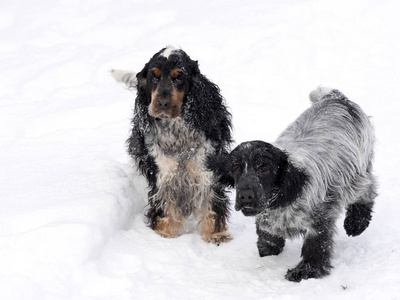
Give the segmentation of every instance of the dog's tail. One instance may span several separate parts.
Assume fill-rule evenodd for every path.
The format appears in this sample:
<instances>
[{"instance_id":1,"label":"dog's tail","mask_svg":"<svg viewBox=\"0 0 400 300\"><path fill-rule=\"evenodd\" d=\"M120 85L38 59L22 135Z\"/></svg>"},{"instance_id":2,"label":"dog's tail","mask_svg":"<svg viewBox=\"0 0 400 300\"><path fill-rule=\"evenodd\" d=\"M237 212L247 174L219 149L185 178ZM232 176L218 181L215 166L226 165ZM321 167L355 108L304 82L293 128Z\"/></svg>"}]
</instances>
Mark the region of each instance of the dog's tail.
<instances>
[{"instance_id":1,"label":"dog's tail","mask_svg":"<svg viewBox=\"0 0 400 300\"><path fill-rule=\"evenodd\" d=\"M112 69L111 72L112 75L116 81L124 83L128 88L131 88L136 89L137 82L136 77L136 73L132 71L126 70L116 70Z\"/></svg>"},{"instance_id":2,"label":"dog's tail","mask_svg":"<svg viewBox=\"0 0 400 300\"><path fill-rule=\"evenodd\" d=\"M309 96L310 101L314 104L322 99L326 96L332 93L333 90L334 92L334 89L327 87L319 86L321 87L319 87L311 92Z\"/></svg>"}]
</instances>

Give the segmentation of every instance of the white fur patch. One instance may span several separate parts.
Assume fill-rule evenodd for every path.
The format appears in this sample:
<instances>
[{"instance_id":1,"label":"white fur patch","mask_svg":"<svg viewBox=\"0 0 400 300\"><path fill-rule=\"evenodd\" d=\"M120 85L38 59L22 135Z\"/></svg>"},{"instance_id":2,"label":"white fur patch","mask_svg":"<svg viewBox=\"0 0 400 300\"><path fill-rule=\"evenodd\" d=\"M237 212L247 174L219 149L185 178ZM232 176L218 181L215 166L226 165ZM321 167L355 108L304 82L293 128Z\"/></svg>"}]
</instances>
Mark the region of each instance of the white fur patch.
<instances>
[{"instance_id":1,"label":"white fur patch","mask_svg":"<svg viewBox=\"0 0 400 300\"><path fill-rule=\"evenodd\" d=\"M169 46L159 55L165 57L168 59L171 54L175 51L176 51L176 49L172 47Z\"/></svg>"}]
</instances>

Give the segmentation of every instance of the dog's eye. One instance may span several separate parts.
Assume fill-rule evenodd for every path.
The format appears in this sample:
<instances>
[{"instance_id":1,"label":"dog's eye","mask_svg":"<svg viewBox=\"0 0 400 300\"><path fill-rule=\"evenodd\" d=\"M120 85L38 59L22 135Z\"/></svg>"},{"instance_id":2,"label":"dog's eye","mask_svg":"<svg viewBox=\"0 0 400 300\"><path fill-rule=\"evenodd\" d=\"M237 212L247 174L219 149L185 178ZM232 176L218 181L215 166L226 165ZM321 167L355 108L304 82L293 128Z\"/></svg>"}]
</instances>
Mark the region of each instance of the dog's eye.
<instances>
[{"instance_id":1,"label":"dog's eye","mask_svg":"<svg viewBox=\"0 0 400 300\"><path fill-rule=\"evenodd\" d=\"M179 74L174 80L175 83L177 84L181 84L183 81L182 74Z\"/></svg>"},{"instance_id":2,"label":"dog's eye","mask_svg":"<svg viewBox=\"0 0 400 300\"><path fill-rule=\"evenodd\" d=\"M180 78L176 78L175 81L178 85L179 84L183 82L184 81Z\"/></svg>"},{"instance_id":3,"label":"dog's eye","mask_svg":"<svg viewBox=\"0 0 400 300\"><path fill-rule=\"evenodd\" d=\"M258 170L259 173L263 175L265 175L269 173L269 169L266 167L260 167Z\"/></svg>"},{"instance_id":4,"label":"dog's eye","mask_svg":"<svg viewBox=\"0 0 400 300\"><path fill-rule=\"evenodd\" d=\"M154 83L158 83L159 79L158 77L154 76L152 79L152 80Z\"/></svg>"},{"instance_id":5,"label":"dog's eye","mask_svg":"<svg viewBox=\"0 0 400 300\"><path fill-rule=\"evenodd\" d=\"M241 168L239 166L235 166L233 169L233 171L235 174L239 174L241 172Z\"/></svg>"}]
</instances>

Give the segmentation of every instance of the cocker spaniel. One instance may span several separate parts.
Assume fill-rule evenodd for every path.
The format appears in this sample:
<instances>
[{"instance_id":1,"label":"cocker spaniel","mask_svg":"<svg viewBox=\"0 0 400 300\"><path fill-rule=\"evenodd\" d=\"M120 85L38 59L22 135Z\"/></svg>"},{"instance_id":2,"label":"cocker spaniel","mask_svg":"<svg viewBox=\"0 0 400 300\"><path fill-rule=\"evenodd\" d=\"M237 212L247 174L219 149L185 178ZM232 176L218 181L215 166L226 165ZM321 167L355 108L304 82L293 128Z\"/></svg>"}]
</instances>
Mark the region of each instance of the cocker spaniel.
<instances>
[{"instance_id":1,"label":"cocker spaniel","mask_svg":"<svg viewBox=\"0 0 400 300\"><path fill-rule=\"evenodd\" d=\"M242 212L245 216L255 216L258 239L257 245L260 256L277 255L283 250L285 239L303 236L304 240L301 252L302 260L297 266L287 272L286 279L299 282L303 279L322 277L330 273L333 248L333 236L335 232L335 223L343 209L347 210L344 225L346 233L350 236L356 236L362 233L369 225L376 192L376 180L372 173L373 146L375 138L373 127L369 119L359 106L345 97L340 91L321 87L311 93L310 98L313 105L308 109L284 131L280 135L273 144L260 141L243 142L231 152L227 164L231 177L236 187L236 200L235 209Z\"/></svg>"},{"instance_id":2,"label":"cocker spaniel","mask_svg":"<svg viewBox=\"0 0 400 300\"><path fill-rule=\"evenodd\" d=\"M200 72L197 61L192 60L183 50L170 47L166 47L154 55L139 73L117 70L111 71L117 80L137 89L131 135L127 141L129 153L133 158L139 170L146 178L149 186L148 202L149 206L146 215L149 226L162 236L170 238L178 237L183 231L189 220L193 218L198 221L198 226L203 240L216 244L229 241L232 237L227 231L227 221L229 214L229 200L225 190L227 183L221 168L222 158L228 154L228 149L232 141L231 132L231 115L228 111L218 86L211 82Z\"/></svg>"}]
</instances>

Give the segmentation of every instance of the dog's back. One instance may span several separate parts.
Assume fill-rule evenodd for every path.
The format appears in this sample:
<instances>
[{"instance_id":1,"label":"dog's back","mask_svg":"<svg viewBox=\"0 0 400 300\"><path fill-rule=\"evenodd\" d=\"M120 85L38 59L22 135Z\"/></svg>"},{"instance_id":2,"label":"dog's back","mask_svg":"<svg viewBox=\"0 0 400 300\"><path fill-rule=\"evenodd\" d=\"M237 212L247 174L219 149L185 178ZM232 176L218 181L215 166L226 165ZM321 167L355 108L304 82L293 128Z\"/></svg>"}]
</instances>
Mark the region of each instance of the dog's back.
<instances>
[{"instance_id":1,"label":"dog's back","mask_svg":"<svg viewBox=\"0 0 400 300\"><path fill-rule=\"evenodd\" d=\"M233 150L230 156L232 163L231 168L237 190L235 208L247 216L256 216L256 225L258 238L257 245L260 256L276 255L281 252L285 244L285 239L304 235L304 241L301 252L302 260L295 268L288 270L285 278L294 281L311 278L318 278L328 275L331 268L331 259L336 222L344 208L346 212L344 227L348 235L355 236L360 234L369 226L376 193L376 183L372 171L372 164L374 137L373 127L368 117L357 104L350 101L339 91L327 88L319 88L310 94L312 106L308 109L280 135L273 145L260 141L254 141L243 143Z\"/></svg>"},{"instance_id":2,"label":"dog's back","mask_svg":"<svg viewBox=\"0 0 400 300\"><path fill-rule=\"evenodd\" d=\"M359 193L374 180L371 174L371 161L373 157L374 129L368 117L357 104L349 100L340 91L324 87L320 87L309 94L312 106L308 109L280 135L274 144L289 153L295 164L308 170L310 179L310 189L315 192L312 198L305 201L319 201L327 196L316 192L326 191L342 198L345 204L350 204L360 197Z\"/></svg>"}]
</instances>

